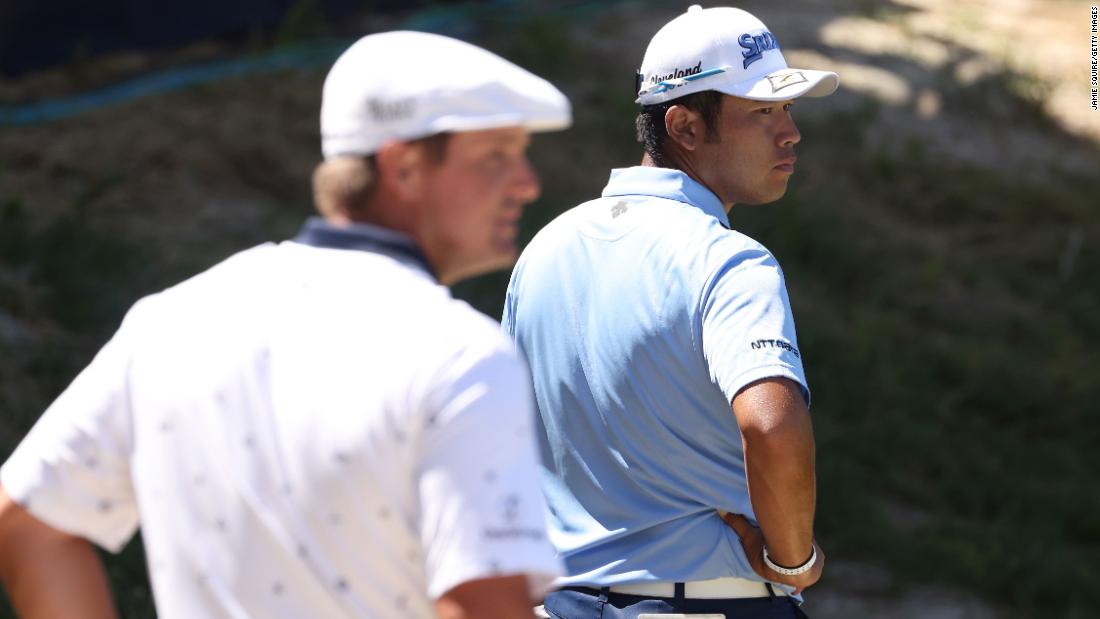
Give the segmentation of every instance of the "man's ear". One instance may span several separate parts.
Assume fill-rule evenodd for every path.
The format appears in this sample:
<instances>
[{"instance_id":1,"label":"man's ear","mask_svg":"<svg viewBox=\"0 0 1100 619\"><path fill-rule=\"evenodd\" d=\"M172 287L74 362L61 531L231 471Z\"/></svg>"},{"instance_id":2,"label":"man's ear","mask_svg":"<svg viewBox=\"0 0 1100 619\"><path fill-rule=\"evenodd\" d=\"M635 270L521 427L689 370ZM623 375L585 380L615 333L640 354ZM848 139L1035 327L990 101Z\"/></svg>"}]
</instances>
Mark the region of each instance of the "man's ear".
<instances>
[{"instance_id":1,"label":"man's ear","mask_svg":"<svg viewBox=\"0 0 1100 619\"><path fill-rule=\"evenodd\" d=\"M673 105L666 112L664 117L666 132L670 139L680 148L687 151L693 151L704 141L705 133L704 123L700 114L681 105Z\"/></svg>"},{"instance_id":2,"label":"man's ear","mask_svg":"<svg viewBox=\"0 0 1100 619\"><path fill-rule=\"evenodd\" d=\"M415 202L420 198L424 183L425 159L423 150L405 142L393 141L382 145L376 154L379 184L404 201Z\"/></svg>"}]
</instances>

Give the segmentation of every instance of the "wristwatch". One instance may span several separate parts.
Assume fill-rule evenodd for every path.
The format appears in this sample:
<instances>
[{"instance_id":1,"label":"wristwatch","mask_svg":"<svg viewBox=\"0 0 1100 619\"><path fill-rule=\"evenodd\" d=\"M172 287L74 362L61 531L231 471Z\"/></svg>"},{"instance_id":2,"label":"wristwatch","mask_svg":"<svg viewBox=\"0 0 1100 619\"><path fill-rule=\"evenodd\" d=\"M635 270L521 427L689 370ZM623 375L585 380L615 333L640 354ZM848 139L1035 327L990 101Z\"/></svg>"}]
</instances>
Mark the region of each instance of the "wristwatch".
<instances>
[{"instance_id":1,"label":"wristwatch","mask_svg":"<svg viewBox=\"0 0 1100 619\"><path fill-rule=\"evenodd\" d=\"M770 558L766 547L763 548L763 559L766 566L770 569L780 574L787 576L795 576L803 574L811 570L817 559L816 545L813 545L811 555L808 560L801 565L793 568L783 567L773 562Z\"/></svg>"}]
</instances>

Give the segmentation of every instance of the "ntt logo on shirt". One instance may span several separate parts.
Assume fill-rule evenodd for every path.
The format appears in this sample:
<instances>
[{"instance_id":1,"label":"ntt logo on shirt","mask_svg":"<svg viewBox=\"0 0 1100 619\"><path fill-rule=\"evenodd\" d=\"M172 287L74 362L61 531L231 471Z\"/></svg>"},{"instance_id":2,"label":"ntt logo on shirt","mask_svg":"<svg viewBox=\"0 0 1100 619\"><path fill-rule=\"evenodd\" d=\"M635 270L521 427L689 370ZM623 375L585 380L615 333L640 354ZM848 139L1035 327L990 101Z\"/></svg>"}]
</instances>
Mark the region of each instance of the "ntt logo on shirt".
<instances>
[{"instance_id":1,"label":"ntt logo on shirt","mask_svg":"<svg viewBox=\"0 0 1100 619\"><path fill-rule=\"evenodd\" d=\"M750 343L752 349L778 348L793 353L795 356L800 358L800 354L797 348L796 348L789 343L783 340L769 339L760 339Z\"/></svg>"}]
</instances>

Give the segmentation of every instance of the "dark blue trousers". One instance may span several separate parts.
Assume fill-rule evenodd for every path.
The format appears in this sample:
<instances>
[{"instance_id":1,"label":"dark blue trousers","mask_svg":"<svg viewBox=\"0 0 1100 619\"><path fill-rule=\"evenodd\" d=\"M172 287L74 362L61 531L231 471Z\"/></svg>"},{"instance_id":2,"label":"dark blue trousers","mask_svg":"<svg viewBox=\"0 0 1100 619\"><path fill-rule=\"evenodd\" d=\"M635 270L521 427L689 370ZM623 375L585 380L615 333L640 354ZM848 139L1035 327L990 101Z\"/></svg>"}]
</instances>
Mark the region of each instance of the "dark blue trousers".
<instances>
[{"instance_id":1,"label":"dark blue trousers","mask_svg":"<svg viewBox=\"0 0 1100 619\"><path fill-rule=\"evenodd\" d=\"M797 602L785 596L774 596L762 598L722 599L684 599L683 594L683 585L678 583L675 598L653 598L609 592L606 588L568 587L549 593L545 599L544 608L553 619L638 619L639 615L676 613L683 614L722 614L728 619L806 619L806 615L798 608Z\"/></svg>"}]
</instances>

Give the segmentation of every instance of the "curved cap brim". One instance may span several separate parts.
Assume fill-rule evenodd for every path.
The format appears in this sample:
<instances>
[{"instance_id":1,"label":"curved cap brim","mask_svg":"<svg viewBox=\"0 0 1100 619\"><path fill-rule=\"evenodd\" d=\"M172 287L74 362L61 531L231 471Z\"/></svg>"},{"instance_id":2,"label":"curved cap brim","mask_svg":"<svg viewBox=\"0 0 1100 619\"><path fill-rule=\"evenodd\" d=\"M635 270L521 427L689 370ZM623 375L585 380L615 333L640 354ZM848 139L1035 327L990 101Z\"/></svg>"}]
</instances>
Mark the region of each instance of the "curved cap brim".
<instances>
[{"instance_id":1,"label":"curved cap brim","mask_svg":"<svg viewBox=\"0 0 1100 619\"><path fill-rule=\"evenodd\" d=\"M839 87L839 77L835 72L801 69L785 68L755 79L727 86L714 86L714 89L727 94L751 100L772 101L787 100L804 96L821 97L831 95Z\"/></svg>"}]
</instances>

